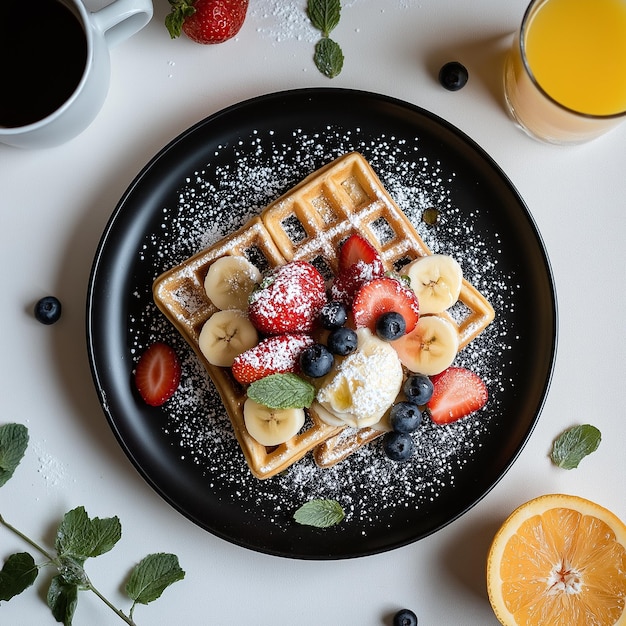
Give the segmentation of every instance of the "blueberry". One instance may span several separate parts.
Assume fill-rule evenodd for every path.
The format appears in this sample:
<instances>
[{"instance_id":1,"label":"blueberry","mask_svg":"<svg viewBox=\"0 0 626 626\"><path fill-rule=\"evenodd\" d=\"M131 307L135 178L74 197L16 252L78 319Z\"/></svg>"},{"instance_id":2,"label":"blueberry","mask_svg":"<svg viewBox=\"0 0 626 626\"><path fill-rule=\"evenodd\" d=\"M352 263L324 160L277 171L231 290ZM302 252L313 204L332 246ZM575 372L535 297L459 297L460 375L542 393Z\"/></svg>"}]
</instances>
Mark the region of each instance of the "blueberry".
<instances>
[{"instance_id":1,"label":"blueberry","mask_svg":"<svg viewBox=\"0 0 626 626\"><path fill-rule=\"evenodd\" d=\"M402 462L406 461L412 456L414 449L414 444L413 440L409 434L396 432L391 431L384 434L382 443L385 454L388 458L395 461Z\"/></svg>"},{"instance_id":2,"label":"blueberry","mask_svg":"<svg viewBox=\"0 0 626 626\"><path fill-rule=\"evenodd\" d=\"M330 301L321 309L319 317L320 323L322 327L328 330L333 330L342 327L345 323L347 319L347 308L341 301Z\"/></svg>"},{"instance_id":3,"label":"blueberry","mask_svg":"<svg viewBox=\"0 0 626 626\"><path fill-rule=\"evenodd\" d=\"M468 81L469 76L468 71L460 62L452 61L443 65L439 73L439 81L443 87L450 91L457 91L464 87Z\"/></svg>"},{"instance_id":4,"label":"blueberry","mask_svg":"<svg viewBox=\"0 0 626 626\"><path fill-rule=\"evenodd\" d=\"M331 332L327 339L327 346L331 353L341 356L345 356L355 351L357 346L358 338L356 332L350 328L342 327Z\"/></svg>"},{"instance_id":5,"label":"blueberry","mask_svg":"<svg viewBox=\"0 0 626 626\"><path fill-rule=\"evenodd\" d=\"M393 626L417 626L418 622L418 618L414 612L408 609L402 609L395 614L393 618Z\"/></svg>"},{"instance_id":6,"label":"blueberry","mask_svg":"<svg viewBox=\"0 0 626 626\"><path fill-rule=\"evenodd\" d=\"M333 366L334 358L330 351L323 344L314 344L304 349L300 356L300 364L301 370L305 375L316 378L323 376L329 372Z\"/></svg>"},{"instance_id":7,"label":"blueberry","mask_svg":"<svg viewBox=\"0 0 626 626\"><path fill-rule=\"evenodd\" d=\"M40 322L47 325L53 324L59 320L62 310L61 302L55 296L47 296L42 298L35 304L34 311L35 318Z\"/></svg>"},{"instance_id":8,"label":"blueberry","mask_svg":"<svg viewBox=\"0 0 626 626\"><path fill-rule=\"evenodd\" d=\"M421 375L413 375L406 379L403 387L403 391L409 400L414 403L421 406L426 404L431 399L433 392L433 384L429 377Z\"/></svg>"},{"instance_id":9,"label":"blueberry","mask_svg":"<svg viewBox=\"0 0 626 626\"><path fill-rule=\"evenodd\" d=\"M406 331L406 323L402 315L399 313L391 311L383 314L376 320L376 332L379 337L387 341L393 341L403 336Z\"/></svg>"},{"instance_id":10,"label":"blueberry","mask_svg":"<svg viewBox=\"0 0 626 626\"><path fill-rule=\"evenodd\" d=\"M412 402L403 402L395 403L391 409L389 417L391 426L395 432L408 434L414 432L420 425L422 421L422 414L418 406Z\"/></svg>"}]
</instances>

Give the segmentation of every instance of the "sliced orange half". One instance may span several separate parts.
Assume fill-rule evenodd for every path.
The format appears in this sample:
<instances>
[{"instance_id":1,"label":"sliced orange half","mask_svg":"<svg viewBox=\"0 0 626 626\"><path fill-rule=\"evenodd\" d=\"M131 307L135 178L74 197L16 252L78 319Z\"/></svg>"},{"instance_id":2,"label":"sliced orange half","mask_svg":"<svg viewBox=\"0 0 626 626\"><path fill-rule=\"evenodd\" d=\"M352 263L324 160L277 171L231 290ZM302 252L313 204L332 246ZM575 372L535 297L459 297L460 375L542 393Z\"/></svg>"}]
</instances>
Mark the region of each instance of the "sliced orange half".
<instances>
[{"instance_id":1,"label":"sliced orange half","mask_svg":"<svg viewBox=\"0 0 626 626\"><path fill-rule=\"evenodd\" d=\"M487 583L489 598L497 618L505 626L605 626L626 625L626 525L612 513L596 503L572 495L545 495L527 502L514 511L498 531L490 548L487 565Z\"/></svg>"}]
</instances>

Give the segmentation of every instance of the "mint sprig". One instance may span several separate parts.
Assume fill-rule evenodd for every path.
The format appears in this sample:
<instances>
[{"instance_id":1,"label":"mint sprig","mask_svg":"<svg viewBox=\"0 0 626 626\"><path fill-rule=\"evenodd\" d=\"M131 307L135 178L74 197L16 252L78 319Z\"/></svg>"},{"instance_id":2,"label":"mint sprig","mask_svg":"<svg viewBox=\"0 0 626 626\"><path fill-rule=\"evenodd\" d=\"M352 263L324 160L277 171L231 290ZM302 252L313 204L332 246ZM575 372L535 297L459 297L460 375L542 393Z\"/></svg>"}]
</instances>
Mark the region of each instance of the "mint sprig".
<instances>
[{"instance_id":1,"label":"mint sprig","mask_svg":"<svg viewBox=\"0 0 626 626\"><path fill-rule=\"evenodd\" d=\"M307 13L313 26L322 32L322 38L316 43L313 57L315 65L321 73L329 78L333 78L339 74L343 68L344 56L340 45L330 38L330 34L339 23L341 14L341 5L340 0L307 0Z\"/></svg>"},{"instance_id":2,"label":"mint sprig","mask_svg":"<svg viewBox=\"0 0 626 626\"><path fill-rule=\"evenodd\" d=\"M314 399L315 395L315 387L295 374L289 373L279 373L270 375L252 383L247 390L247 396L258 403L272 409L309 408Z\"/></svg>"},{"instance_id":3,"label":"mint sprig","mask_svg":"<svg viewBox=\"0 0 626 626\"><path fill-rule=\"evenodd\" d=\"M118 518L90 518L83 507L78 507L65 514L57 530L54 543L54 551L48 551L11 525L0 514L0 524L29 545L45 559L39 566L29 552L18 552L7 557L0 572L0 601L7 601L23 592L35 582L41 568L48 566L56 568L57 574L52 578L47 593L47 602L55 621L71 626L81 591L92 591L127 624L134 626L133 613L137 604L147 604L160 597L165 588L184 578L185 573L180 567L176 555L161 553L147 555L131 572L125 590L132 603L128 615L115 607L91 582L84 567L86 561L110 551L121 540L122 529ZM10 478L22 459L28 443L28 430L20 424L5 424L0 427L0 487Z\"/></svg>"},{"instance_id":4,"label":"mint sprig","mask_svg":"<svg viewBox=\"0 0 626 626\"><path fill-rule=\"evenodd\" d=\"M342 521L345 515L342 507L337 501L328 499L314 499L304 504L296 510L293 516L296 522L303 525L307 525L319 528L326 528L336 525Z\"/></svg>"},{"instance_id":5,"label":"mint sprig","mask_svg":"<svg viewBox=\"0 0 626 626\"><path fill-rule=\"evenodd\" d=\"M572 469L577 468L582 459L592 453L598 448L601 441L601 433L596 427L589 424L584 424L569 428L560 435L553 443L552 451L550 456L553 463L559 467L565 469Z\"/></svg>"}]
</instances>

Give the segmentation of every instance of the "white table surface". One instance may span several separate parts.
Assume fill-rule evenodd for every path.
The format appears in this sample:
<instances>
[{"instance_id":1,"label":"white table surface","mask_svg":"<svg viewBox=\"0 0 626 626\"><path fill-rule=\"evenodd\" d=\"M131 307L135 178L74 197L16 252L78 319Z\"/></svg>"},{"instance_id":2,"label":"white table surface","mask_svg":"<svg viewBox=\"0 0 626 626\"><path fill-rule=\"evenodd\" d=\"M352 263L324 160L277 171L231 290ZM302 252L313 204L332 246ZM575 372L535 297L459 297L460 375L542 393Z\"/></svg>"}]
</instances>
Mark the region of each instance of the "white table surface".
<instances>
[{"instance_id":1,"label":"white table surface","mask_svg":"<svg viewBox=\"0 0 626 626\"><path fill-rule=\"evenodd\" d=\"M59 148L26 151L0 146L1 261L3 286L0 422L21 422L30 428L30 447L14 476L0 491L0 511L7 520L37 540L48 543L63 513L82 504L92 517L120 516L124 537L111 552L87 564L94 583L125 611L129 605L120 589L131 567L148 553L162 551L177 554L187 578L166 590L161 599L134 612L137 623L155 626L175 624L340 625L380 626L390 623L390 616L402 606L414 609L422 626L497 625L486 596L484 573L487 546L500 523L518 504L543 493L564 492L591 498L626 519L624 493L626 422L623 406L626 336L623 329L626 223L624 218L626 125L587 145L567 148L544 145L523 135L503 111L501 92L502 56L524 11L526 0L352 0L345 2L340 24L333 34L347 57L342 75L330 81L317 72L310 57L316 35L304 17L305 0L251 0L248 17L236 40L206 48L183 38L172 42L162 25L168 2L157 0L154 20L138 35L113 50L111 88L101 114L81 136ZM290 88L319 86L363 89L397 97L438 114L468 134L494 158L524 197L543 237L551 261L559 302L559 345L553 379L542 415L526 447L508 473L476 507L441 531L412 545L372 557L326 562L290 560L249 551L210 535L165 503L139 475L115 440L99 405L90 374L85 345L85 302L89 271L99 238L115 205L137 173L165 144L196 122L226 106L257 95ZM604 433L600 449L571 471L556 469L547 458L554 438L565 428L586 421L594 424ZM10 626L54 623L43 598L47 577L42 575L33 588L0 607L0 624ZM81 594L74 624L81 626L122 624L93 594ZM470 81L463 90L453 94L440 87L435 76L442 62L457 58L469 68ZM65 307L61 321L49 327L37 323L31 313L34 301L46 294L58 295ZM0 527L0 558L28 547Z\"/></svg>"}]
</instances>

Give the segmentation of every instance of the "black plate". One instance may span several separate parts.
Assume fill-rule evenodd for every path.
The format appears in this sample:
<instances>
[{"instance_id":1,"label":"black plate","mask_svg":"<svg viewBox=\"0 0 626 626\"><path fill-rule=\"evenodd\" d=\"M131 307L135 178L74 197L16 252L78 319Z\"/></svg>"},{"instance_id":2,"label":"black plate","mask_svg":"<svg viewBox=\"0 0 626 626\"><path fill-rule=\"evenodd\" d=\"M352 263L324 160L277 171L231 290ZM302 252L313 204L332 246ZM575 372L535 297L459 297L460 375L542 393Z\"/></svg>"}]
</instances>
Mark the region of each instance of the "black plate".
<instances>
[{"instance_id":1,"label":"black plate","mask_svg":"<svg viewBox=\"0 0 626 626\"><path fill-rule=\"evenodd\" d=\"M507 177L484 151L455 127L418 107L380 95L336 89L307 89L263 96L226 109L195 125L162 150L142 171L120 201L102 237L93 266L87 306L87 336L93 376L106 416L122 447L143 476L165 500L198 525L227 540L258 551L294 558L333 559L361 556L396 548L432 534L471 508L496 484L518 456L537 420L550 382L556 347L557 323L555 291L545 249L527 208ZM250 476L218 396L190 350L155 308L149 291L156 276L245 222L249 217L316 168L353 149L363 153L431 248L458 257L469 280L493 302L497 320L458 357L458 363L476 370L486 380L491 397L485 409L448 427L435 427L426 420L416 436L416 455L405 465L387 460L376 442L334 468L320 471L308 457L284 474L263 482ZM178 393L161 408L150 408L139 400L132 385L132 372L140 351L158 339L174 345L183 360L184 377ZM293 510L312 498L336 498L347 512L343 523L323 531L293 522ZM437 207L440 218L434 228L421 221L424 208Z\"/></svg>"}]
</instances>

